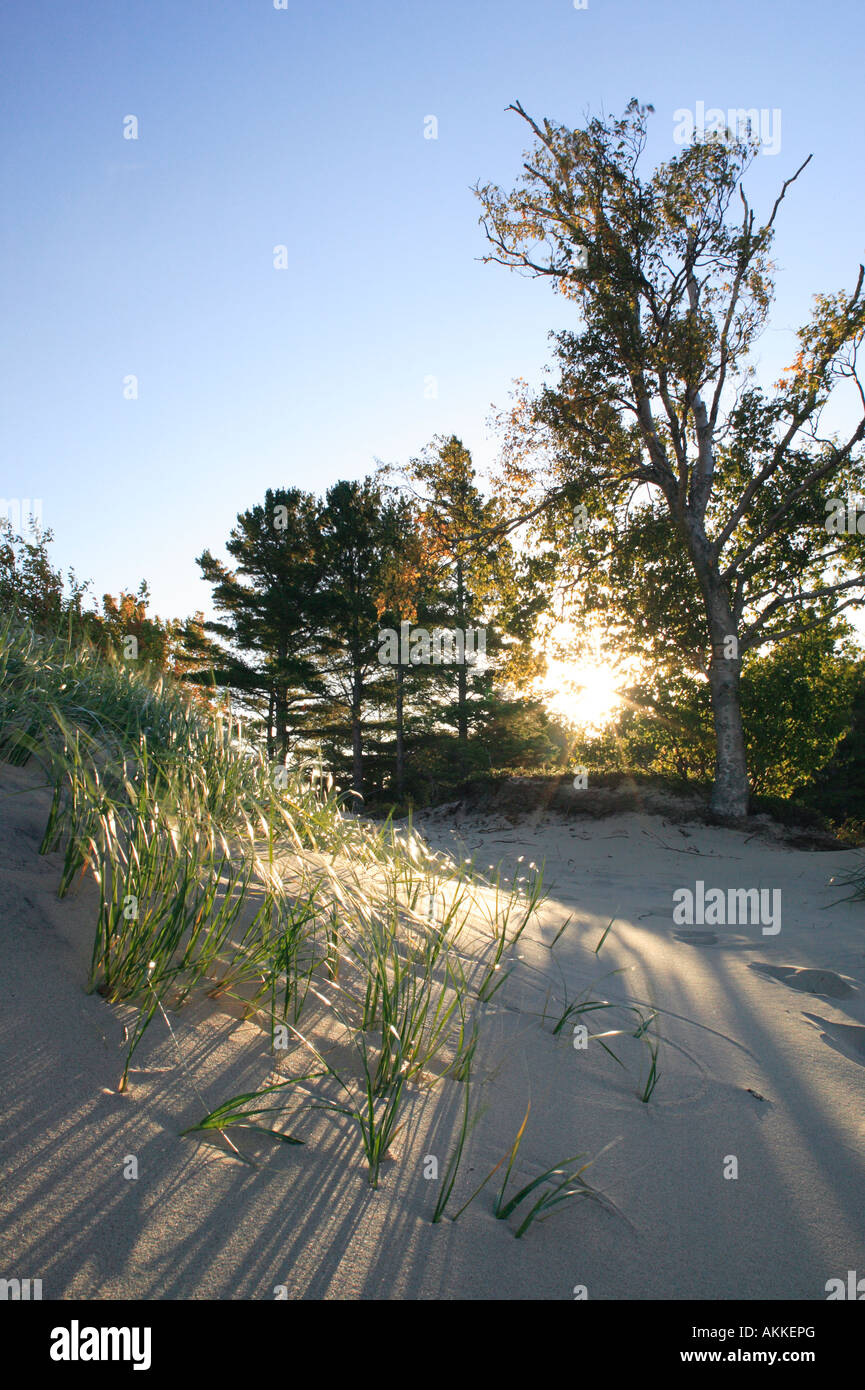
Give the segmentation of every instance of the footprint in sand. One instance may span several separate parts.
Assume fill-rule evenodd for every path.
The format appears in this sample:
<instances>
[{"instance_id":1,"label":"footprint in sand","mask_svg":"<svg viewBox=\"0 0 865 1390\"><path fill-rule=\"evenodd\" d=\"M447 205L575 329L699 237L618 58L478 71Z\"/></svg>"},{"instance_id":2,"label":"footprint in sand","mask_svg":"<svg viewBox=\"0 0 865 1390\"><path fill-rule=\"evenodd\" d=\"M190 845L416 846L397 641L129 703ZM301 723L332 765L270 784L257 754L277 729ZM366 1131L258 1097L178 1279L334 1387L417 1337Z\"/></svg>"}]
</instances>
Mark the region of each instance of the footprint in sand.
<instances>
[{"instance_id":1,"label":"footprint in sand","mask_svg":"<svg viewBox=\"0 0 865 1390\"><path fill-rule=\"evenodd\" d=\"M674 931L673 935L676 940L683 943L698 946L712 945L717 943L718 939L717 934L711 931L688 930L686 931Z\"/></svg>"},{"instance_id":2,"label":"footprint in sand","mask_svg":"<svg viewBox=\"0 0 865 1390\"><path fill-rule=\"evenodd\" d=\"M822 1030L821 1037L826 1044L843 1055L861 1065L865 1065L865 1027L857 1025L840 1024L806 1012L804 1017Z\"/></svg>"},{"instance_id":3,"label":"footprint in sand","mask_svg":"<svg viewBox=\"0 0 865 1390\"><path fill-rule=\"evenodd\" d=\"M845 998L853 995L857 992L854 986L843 977L833 971L787 966L780 966L751 962L750 968L796 990L832 998Z\"/></svg>"}]
</instances>

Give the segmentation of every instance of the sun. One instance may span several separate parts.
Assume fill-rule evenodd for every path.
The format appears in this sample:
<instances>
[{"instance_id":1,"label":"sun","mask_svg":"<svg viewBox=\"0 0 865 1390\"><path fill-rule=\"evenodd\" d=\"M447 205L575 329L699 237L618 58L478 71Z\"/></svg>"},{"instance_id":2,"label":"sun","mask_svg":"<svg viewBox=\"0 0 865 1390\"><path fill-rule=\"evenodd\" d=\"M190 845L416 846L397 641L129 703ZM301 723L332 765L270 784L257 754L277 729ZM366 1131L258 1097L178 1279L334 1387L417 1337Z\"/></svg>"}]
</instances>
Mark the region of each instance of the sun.
<instances>
[{"instance_id":1,"label":"sun","mask_svg":"<svg viewBox=\"0 0 865 1390\"><path fill-rule=\"evenodd\" d=\"M543 650L546 660L546 673L535 682L534 691L551 714L568 725L589 732L600 732L614 721L623 706L622 689L627 685L631 670L630 663L606 648L602 634L596 631L579 635L571 622L559 619L538 643L538 650Z\"/></svg>"},{"instance_id":2,"label":"sun","mask_svg":"<svg viewBox=\"0 0 865 1390\"><path fill-rule=\"evenodd\" d=\"M590 660L577 663L548 658L546 675L542 680L540 693L549 712L569 724L598 732L612 722L622 705L618 687L621 675L610 666Z\"/></svg>"}]
</instances>

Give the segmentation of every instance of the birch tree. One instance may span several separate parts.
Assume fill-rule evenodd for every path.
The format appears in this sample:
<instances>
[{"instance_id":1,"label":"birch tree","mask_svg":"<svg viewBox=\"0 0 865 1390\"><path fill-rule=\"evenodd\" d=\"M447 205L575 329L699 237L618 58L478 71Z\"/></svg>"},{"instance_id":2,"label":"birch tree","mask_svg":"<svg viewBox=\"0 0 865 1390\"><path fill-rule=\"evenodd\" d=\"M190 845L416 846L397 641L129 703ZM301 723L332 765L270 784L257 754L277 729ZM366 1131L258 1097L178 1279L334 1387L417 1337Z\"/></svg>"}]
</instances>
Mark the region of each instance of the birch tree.
<instances>
[{"instance_id":1,"label":"birch tree","mask_svg":"<svg viewBox=\"0 0 865 1390\"><path fill-rule=\"evenodd\" d=\"M644 178L641 173L651 109L632 100L621 119L591 118L582 130L532 118L518 102L510 108L524 121L534 142L512 192L489 184L476 188L490 249L485 259L549 281L572 305L578 325L556 334L559 380L533 397L523 393L510 419L506 447L507 478L520 495L520 519L537 515L548 526L578 505L590 519L576 566L598 605L614 606L658 650L704 674L710 688L716 754L712 807L725 820L747 813L749 782L740 700L741 664L745 653L830 623L835 614L865 599L861 537L827 521L827 501L864 487L865 397L855 358L865 329L864 267L860 266L850 289L815 296L812 318L798 333L799 351L779 381L770 386L757 383L752 353L767 322L773 291L772 244L779 210L810 161L810 155L783 183L771 207L759 217L746 192L745 178L758 146L740 130L693 143ZM839 398L848 425L840 432L827 428L827 406Z\"/></svg>"}]
</instances>

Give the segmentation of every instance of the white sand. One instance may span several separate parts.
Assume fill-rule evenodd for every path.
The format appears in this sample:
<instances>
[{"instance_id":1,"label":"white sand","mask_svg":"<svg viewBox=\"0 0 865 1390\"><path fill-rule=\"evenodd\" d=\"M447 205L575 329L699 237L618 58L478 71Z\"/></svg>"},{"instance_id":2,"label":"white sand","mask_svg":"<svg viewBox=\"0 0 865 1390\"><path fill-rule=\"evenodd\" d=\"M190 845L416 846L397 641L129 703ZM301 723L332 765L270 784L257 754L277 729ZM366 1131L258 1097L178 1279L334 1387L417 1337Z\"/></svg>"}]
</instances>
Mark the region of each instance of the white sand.
<instances>
[{"instance_id":1,"label":"white sand","mask_svg":"<svg viewBox=\"0 0 865 1390\"><path fill-rule=\"evenodd\" d=\"M436 845L475 855L479 865L546 859L549 901L516 950L523 959L489 1010L473 1093L487 1107L464 1157L452 1208L508 1150L531 1098L531 1114L513 1179L521 1183L570 1154L601 1155L586 1175L619 1211L585 1200L566 1205L520 1239L490 1211L496 1178L456 1223L430 1224L437 1184L423 1178L424 1155L446 1160L463 1093L454 1081L408 1102L405 1129L374 1193L353 1131L320 1114L295 1127L309 1142L299 1149L246 1135L239 1144L258 1166L243 1164L220 1145L177 1136L204 1111L162 1020L156 1019L133 1061L128 1094L115 1091L123 1063L122 1026L134 1016L84 992L95 918L96 890L86 881L63 903L56 898L59 856L36 857L49 802L32 772L0 767L0 899L3 1137L0 1159L0 1275L42 1279L44 1298L181 1298L272 1299L281 1285L291 1298L568 1299L584 1284L590 1299L826 1299L825 1282L865 1266L865 904L831 904L830 876L851 866L853 855L800 850L697 824L680 829L656 816L625 814L598 821L546 820L534 829L485 818L427 817L420 827ZM261 1083L271 1073L266 1037L255 1025L194 1005L172 1019L188 1070L208 1107ZM555 1003L585 991L595 998L639 1001L660 1011L660 1081L648 1105L637 1097L649 1067L647 1047L633 1038L612 1039L624 1069L593 1043L575 1051L570 1027L552 1037ZM781 933L764 936L759 925L717 927L715 944L691 944L672 924L672 893L699 880L708 886L781 888L783 909ZM590 1032L621 1025L625 1015L589 1014ZM138 1157L138 1180L122 1176L127 1155ZM569 913L575 916L551 954L548 944ZM617 919L599 956L593 949L612 915ZM722 1176L728 1155L738 1159L738 1179Z\"/></svg>"}]
</instances>

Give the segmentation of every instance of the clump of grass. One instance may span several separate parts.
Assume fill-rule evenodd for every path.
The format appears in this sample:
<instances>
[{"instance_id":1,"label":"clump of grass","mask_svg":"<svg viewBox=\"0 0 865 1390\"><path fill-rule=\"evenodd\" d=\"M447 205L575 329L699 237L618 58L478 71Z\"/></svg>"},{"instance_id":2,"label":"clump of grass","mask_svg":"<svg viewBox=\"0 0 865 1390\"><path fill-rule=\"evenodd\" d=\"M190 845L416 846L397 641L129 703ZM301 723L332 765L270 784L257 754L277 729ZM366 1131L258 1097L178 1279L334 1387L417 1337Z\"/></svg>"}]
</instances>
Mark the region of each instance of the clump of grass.
<instances>
[{"instance_id":1,"label":"clump of grass","mask_svg":"<svg viewBox=\"0 0 865 1390\"><path fill-rule=\"evenodd\" d=\"M360 1039L364 1068L364 1092L361 1104L346 1112L357 1121L368 1166L369 1182L373 1188L377 1188L381 1165L399 1129L399 1112L405 1089L405 1078L400 1069L387 1082L381 1083L377 1070L374 1077L369 1061L365 1040L362 1034Z\"/></svg>"},{"instance_id":2,"label":"clump of grass","mask_svg":"<svg viewBox=\"0 0 865 1390\"><path fill-rule=\"evenodd\" d=\"M470 1128L469 1113L469 1103L470 1089L468 1077L465 1077L462 1118L455 1145L448 1159L441 1181L441 1185L431 1221L435 1224L439 1223L444 1215L457 1175L462 1160L463 1152Z\"/></svg>"},{"instance_id":3,"label":"clump of grass","mask_svg":"<svg viewBox=\"0 0 865 1390\"><path fill-rule=\"evenodd\" d=\"M308 1081L318 1079L323 1073L314 1072L238 1095L223 1103L207 1114L197 1123L182 1131L182 1136L212 1130L221 1132L230 1127L249 1129L264 1133L290 1145L303 1145L304 1141L296 1136L287 1134L274 1128L253 1122L253 1117L272 1113L283 1108L250 1104L259 1101L265 1096L289 1086L296 1086Z\"/></svg>"},{"instance_id":4,"label":"clump of grass","mask_svg":"<svg viewBox=\"0 0 865 1390\"><path fill-rule=\"evenodd\" d=\"M592 999L587 992L579 998L569 1002L565 1000L565 1007L552 1028L553 1035L557 1037L570 1022L586 1015L602 1011L624 1009L637 1016L636 1028L619 1027L608 1029L600 1033L587 1033L586 1041L596 1041L616 1063L624 1069L624 1063L609 1044L611 1038L631 1036L636 1039L645 1039L650 1054L650 1067L647 1079L639 1095L642 1102L648 1102L658 1082L657 1058L660 1044L658 1040L650 1038L648 1031L657 1018L657 1009L645 1015L641 1008L634 1004L626 1004L605 1000ZM618 969L613 974L623 973Z\"/></svg>"},{"instance_id":5,"label":"clump of grass","mask_svg":"<svg viewBox=\"0 0 865 1390\"><path fill-rule=\"evenodd\" d=\"M584 996L576 1000L569 1002L553 1027L552 1032L554 1036L558 1036L564 1028L572 1019L581 1017L586 1014L601 1010L607 1010L617 1007L615 1004L601 1000L593 1000Z\"/></svg>"},{"instance_id":6,"label":"clump of grass","mask_svg":"<svg viewBox=\"0 0 865 1390\"><path fill-rule=\"evenodd\" d=\"M443 1183L432 1219L433 1224L440 1221L445 1212L462 1158L464 1147L468 1134L480 1116L478 1111L469 1122L469 1088L466 1084L462 1121L456 1144L449 1158L447 1167L443 1176ZM476 1198L494 1175L504 1161L504 1157L487 1175L469 1197L453 1215L450 1219L455 1222Z\"/></svg>"},{"instance_id":7,"label":"clump of grass","mask_svg":"<svg viewBox=\"0 0 865 1390\"><path fill-rule=\"evenodd\" d=\"M493 903L485 909L492 933L493 951L477 990L477 998L482 1002L489 1002L508 977L511 971L502 972L501 963L506 948L513 950L543 899L543 866L538 870L532 865L528 885L522 892L502 890L501 871L497 869L492 888L494 895ZM519 914L517 925L509 936L510 918L515 911Z\"/></svg>"},{"instance_id":8,"label":"clump of grass","mask_svg":"<svg viewBox=\"0 0 865 1390\"><path fill-rule=\"evenodd\" d=\"M647 1039L650 1057L650 1065L648 1075L640 1097L642 1103L648 1103L658 1082L659 1076L657 1065L657 1061L660 1045L658 1040Z\"/></svg>"},{"instance_id":9,"label":"clump of grass","mask_svg":"<svg viewBox=\"0 0 865 1390\"><path fill-rule=\"evenodd\" d=\"M582 1180L581 1175L590 1164L586 1163L576 1167L582 1155L573 1156L544 1171L521 1188L510 1198L506 1197L509 1180L527 1127L531 1106L529 1101L525 1115L507 1158L507 1164L501 1188L494 1204L494 1214L498 1220L506 1220L533 1192L540 1191L535 1201L523 1214L523 1219L514 1233L516 1238L521 1238L536 1219L545 1219L555 1207L570 1199L597 1195ZM500 1164L488 1176L496 1171Z\"/></svg>"},{"instance_id":10,"label":"clump of grass","mask_svg":"<svg viewBox=\"0 0 865 1390\"><path fill-rule=\"evenodd\" d=\"M542 1188L539 1196L528 1210L514 1234L517 1239L521 1238L536 1219L546 1219L557 1205L574 1198L592 1197L597 1200L597 1195L582 1180L581 1175L589 1165L585 1163L578 1167L574 1166L579 1162L579 1155L546 1171L525 1186L496 1213L501 1219L505 1218L535 1190ZM550 1183L545 1189L541 1185Z\"/></svg>"}]
</instances>

